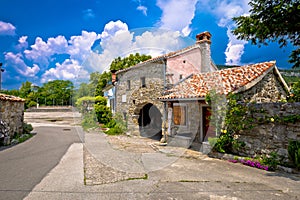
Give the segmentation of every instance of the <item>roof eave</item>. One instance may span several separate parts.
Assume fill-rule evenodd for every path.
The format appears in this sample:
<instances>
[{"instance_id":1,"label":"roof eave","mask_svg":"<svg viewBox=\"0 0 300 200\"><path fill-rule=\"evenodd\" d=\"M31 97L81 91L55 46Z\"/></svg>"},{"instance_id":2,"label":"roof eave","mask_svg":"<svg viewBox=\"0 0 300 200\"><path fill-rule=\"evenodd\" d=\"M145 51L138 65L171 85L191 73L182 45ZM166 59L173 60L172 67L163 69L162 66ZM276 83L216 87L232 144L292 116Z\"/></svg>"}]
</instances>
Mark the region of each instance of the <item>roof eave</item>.
<instances>
[{"instance_id":1,"label":"roof eave","mask_svg":"<svg viewBox=\"0 0 300 200\"><path fill-rule=\"evenodd\" d=\"M271 71L275 68L276 68L276 66L274 62L273 66L268 69L262 74L254 80L250 82L242 87L234 91L232 91L233 94L237 94L238 93L243 92L251 88L259 82Z\"/></svg>"},{"instance_id":2,"label":"roof eave","mask_svg":"<svg viewBox=\"0 0 300 200\"><path fill-rule=\"evenodd\" d=\"M158 100L163 102L178 101L194 101L205 100L205 98L203 97L196 97L194 98L177 98L163 99L158 99Z\"/></svg>"}]
</instances>

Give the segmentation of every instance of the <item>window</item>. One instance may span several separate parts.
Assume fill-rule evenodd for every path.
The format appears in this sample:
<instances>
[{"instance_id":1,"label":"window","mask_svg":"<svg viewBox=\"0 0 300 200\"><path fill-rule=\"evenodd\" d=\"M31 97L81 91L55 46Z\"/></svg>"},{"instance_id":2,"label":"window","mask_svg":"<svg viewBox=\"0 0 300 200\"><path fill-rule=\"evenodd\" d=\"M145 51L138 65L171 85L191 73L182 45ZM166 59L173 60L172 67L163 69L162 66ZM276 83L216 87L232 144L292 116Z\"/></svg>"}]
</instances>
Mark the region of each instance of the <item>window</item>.
<instances>
[{"instance_id":1,"label":"window","mask_svg":"<svg viewBox=\"0 0 300 200\"><path fill-rule=\"evenodd\" d=\"M141 79L141 87L146 87L146 82L145 77L141 77L140 81Z\"/></svg>"},{"instance_id":2,"label":"window","mask_svg":"<svg viewBox=\"0 0 300 200\"><path fill-rule=\"evenodd\" d=\"M127 80L127 90L130 90L131 89L131 85L130 80Z\"/></svg>"},{"instance_id":3,"label":"window","mask_svg":"<svg viewBox=\"0 0 300 200\"><path fill-rule=\"evenodd\" d=\"M122 103L126 103L127 102L126 99L126 95L122 95Z\"/></svg>"},{"instance_id":4,"label":"window","mask_svg":"<svg viewBox=\"0 0 300 200\"><path fill-rule=\"evenodd\" d=\"M181 73L179 76L180 81L183 77L183 75Z\"/></svg>"},{"instance_id":5,"label":"window","mask_svg":"<svg viewBox=\"0 0 300 200\"><path fill-rule=\"evenodd\" d=\"M174 125L186 126L187 124L187 109L186 105L177 104L176 106L176 103L173 107L174 121Z\"/></svg>"}]
</instances>

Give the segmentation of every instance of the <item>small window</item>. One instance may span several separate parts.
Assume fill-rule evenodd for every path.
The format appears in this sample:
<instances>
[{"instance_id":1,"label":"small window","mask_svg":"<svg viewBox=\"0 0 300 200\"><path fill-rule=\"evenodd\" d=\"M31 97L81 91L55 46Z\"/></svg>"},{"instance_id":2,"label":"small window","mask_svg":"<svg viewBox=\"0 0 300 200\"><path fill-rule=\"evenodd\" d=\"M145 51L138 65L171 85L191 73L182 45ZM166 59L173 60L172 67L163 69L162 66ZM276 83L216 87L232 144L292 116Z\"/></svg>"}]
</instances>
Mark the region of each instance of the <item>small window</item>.
<instances>
[{"instance_id":1,"label":"small window","mask_svg":"<svg viewBox=\"0 0 300 200\"><path fill-rule=\"evenodd\" d=\"M141 87L146 87L146 81L145 77L141 77Z\"/></svg>"},{"instance_id":2,"label":"small window","mask_svg":"<svg viewBox=\"0 0 300 200\"><path fill-rule=\"evenodd\" d=\"M187 124L187 118L186 120L187 113L187 109L185 105L174 105L173 107L174 121L174 125L186 126Z\"/></svg>"},{"instance_id":3,"label":"small window","mask_svg":"<svg viewBox=\"0 0 300 200\"><path fill-rule=\"evenodd\" d=\"M127 90L130 90L131 88L131 84L130 80L127 80Z\"/></svg>"},{"instance_id":4,"label":"small window","mask_svg":"<svg viewBox=\"0 0 300 200\"><path fill-rule=\"evenodd\" d=\"M180 81L183 77L183 75L181 73L179 76Z\"/></svg>"}]
</instances>

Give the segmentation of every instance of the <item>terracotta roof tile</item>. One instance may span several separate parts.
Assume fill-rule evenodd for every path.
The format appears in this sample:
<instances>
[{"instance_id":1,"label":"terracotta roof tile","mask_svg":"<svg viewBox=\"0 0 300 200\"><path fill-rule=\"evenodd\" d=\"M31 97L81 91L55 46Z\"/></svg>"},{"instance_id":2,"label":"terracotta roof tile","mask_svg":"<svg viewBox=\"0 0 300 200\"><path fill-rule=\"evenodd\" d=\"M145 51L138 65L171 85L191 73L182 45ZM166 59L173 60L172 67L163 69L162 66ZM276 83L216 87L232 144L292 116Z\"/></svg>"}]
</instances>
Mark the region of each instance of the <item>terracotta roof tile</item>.
<instances>
[{"instance_id":1,"label":"terracotta roof tile","mask_svg":"<svg viewBox=\"0 0 300 200\"><path fill-rule=\"evenodd\" d=\"M175 86L171 89L167 91L165 96L158 98L162 100L171 99L199 98L204 98L210 90L215 89L218 93L227 95L228 93L237 91L241 89L250 83L254 82L258 78L265 75L268 70L275 66L275 61L270 61L272 62L267 62L249 65L244 66L240 67L230 68L213 72L206 73L196 74Z\"/></svg>"},{"instance_id":2,"label":"terracotta roof tile","mask_svg":"<svg viewBox=\"0 0 300 200\"><path fill-rule=\"evenodd\" d=\"M10 95L2 94L0 92L0 100L2 101L6 101L21 102L25 102L25 99L22 99L22 98Z\"/></svg>"}]
</instances>

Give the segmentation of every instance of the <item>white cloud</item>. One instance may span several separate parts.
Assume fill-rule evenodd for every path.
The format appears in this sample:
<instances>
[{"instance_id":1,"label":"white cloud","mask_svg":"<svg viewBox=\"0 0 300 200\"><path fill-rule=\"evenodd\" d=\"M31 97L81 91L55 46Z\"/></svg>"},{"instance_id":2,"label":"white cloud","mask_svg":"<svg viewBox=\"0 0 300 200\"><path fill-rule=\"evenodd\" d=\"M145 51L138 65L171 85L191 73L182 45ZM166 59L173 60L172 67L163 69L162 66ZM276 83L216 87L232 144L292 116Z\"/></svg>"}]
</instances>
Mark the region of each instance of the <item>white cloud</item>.
<instances>
[{"instance_id":1,"label":"white cloud","mask_svg":"<svg viewBox=\"0 0 300 200\"><path fill-rule=\"evenodd\" d=\"M211 12L217 17L218 21L218 26L227 28L228 43L225 51L226 59L226 64L237 65L241 64L241 57L244 52L244 45L248 43L246 41L238 40L231 32L234 25L232 18L243 15L248 15L250 7L248 4L250 0L216 0L218 1L202 0L204 1L199 1L200 5L199 4L199 9Z\"/></svg>"},{"instance_id":2,"label":"white cloud","mask_svg":"<svg viewBox=\"0 0 300 200\"><path fill-rule=\"evenodd\" d=\"M126 32L128 31L128 25L119 20L115 21L111 21L106 24L102 33L101 34L101 40L104 41L107 39L108 39L119 33Z\"/></svg>"},{"instance_id":3,"label":"white cloud","mask_svg":"<svg viewBox=\"0 0 300 200\"><path fill-rule=\"evenodd\" d=\"M68 54L70 54L70 58L76 60L80 61L78 62L83 62L89 55L92 51L91 52L91 48L96 40L99 39L100 35L99 35L94 32L92 32L82 31L82 34L79 36L72 36L70 40L69 41Z\"/></svg>"},{"instance_id":4,"label":"white cloud","mask_svg":"<svg viewBox=\"0 0 300 200\"><path fill-rule=\"evenodd\" d=\"M39 66L35 64L33 64L33 67L28 67L24 61L22 54L20 53L15 54L11 52L9 52L5 54L5 59L7 63L7 65L13 67L17 73L25 77L34 77L40 70Z\"/></svg>"},{"instance_id":5,"label":"white cloud","mask_svg":"<svg viewBox=\"0 0 300 200\"><path fill-rule=\"evenodd\" d=\"M8 23L6 22L0 21L0 35L8 35L12 36L16 34L15 33L16 27L11 24L12 23Z\"/></svg>"},{"instance_id":6,"label":"white cloud","mask_svg":"<svg viewBox=\"0 0 300 200\"><path fill-rule=\"evenodd\" d=\"M28 48L28 44L27 40L28 36L23 36L21 37L20 37L18 41L19 43L20 44L16 45L16 47L19 51L20 50Z\"/></svg>"},{"instance_id":7,"label":"white cloud","mask_svg":"<svg viewBox=\"0 0 300 200\"><path fill-rule=\"evenodd\" d=\"M193 18L194 18L196 8L196 4L199 0L180 0L182 1L174 0L157 0L157 5L163 12L161 17L160 26L162 28L169 29L177 31L180 31L184 36L188 36L190 34L191 30L189 27Z\"/></svg>"},{"instance_id":8,"label":"white cloud","mask_svg":"<svg viewBox=\"0 0 300 200\"><path fill-rule=\"evenodd\" d=\"M68 47L68 45L67 41L64 36L58 36L55 38L48 38L47 42L43 41L43 39L39 37L36 38L35 43L36 44L31 45L31 50L25 50L24 53L26 58L34 62L39 64L39 65L44 67L48 67L51 57L55 54L61 54L66 52Z\"/></svg>"},{"instance_id":9,"label":"white cloud","mask_svg":"<svg viewBox=\"0 0 300 200\"><path fill-rule=\"evenodd\" d=\"M227 45L227 47L225 51L226 59L226 64L229 65L239 65L241 60L241 58L244 52L244 45L248 43L245 41L237 40L235 36L231 33L231 29L228 28L227 32L228 38L229 36L229 41Z\"/></svg>"},{"instance_id":10,"label":"white cloud","mask_svg":"<svg viewBox=\"0 0 300 200\"><path fill-rule=\"evenodd\" d=\"M98 54L92 52L89 57L82 64L88 71L93 70L102 71L109 68L109 66L113 59L119 56L123 57L127 56L131 53L135 53L138 52L144 54L152 55L154 57L159 55L170 51L174 51L184 47L186 45L180 39L180 33L177 31L167 31L152 29L154 30L145 30L142 34L134 35L135 29L131 33L128 29L127 24L120 21L112 21L107 23L101 35L101 41L99 44L101 50L103 51ZM138 32L142 31L139 28Z\"/></svg>"},{"instance_id":11,"label":"white cloud","mask_svg":"<svg viewBox=\"0 0 300 200\"><path fill-rule=\"evenodd\" d=\"M41 81L43 83L54 80L58 79L63 80L68 80L75 81L80 78L88 78L88 72L85 70L83 70L81 64L80 66L77 60L67 59L61 64L56 62L56 66L57 67L48 69L42 76Z\"/></svg>"},{"instance_id":12,"label":"white cloud","mask_svg":"<svg viewBox=\"0 0 300 200\"><path fill-rule=\"evenodd\" d=\"M87 9L82 11L83 15L83 17L86 21L87 20L95 18L95 14L93 10L91 9Z\"/></svg>"},{"instance_id":13,"label":"white cloud","mask_svg":"<svg viewBox=\"0 0 300 200\"><path fill-rule=\"evenodd\" d=\"M171 31L166 31L158 30L153 32L148 31L144 32L141 36L136 36L134 45L133 46L138 49L149 51L149 49L152 54L152 56L157 56L157 53L165 53L176 50L182 48L182 44L179 39L180 38L180 34L177 30L177 32Z\"/></svg>"},{"instance_id":14,"label":"white cloud","mask_svg":"<svg viewBox=\"0 0 300 200\"><path fill-rule=\"evenodd\" d=\"M147 15L147 7L140 5L137 7L137 10L142 11L142 12L146 17Z\"/></svg>"},{"instance_id":15,"label":"white cloud","mask_svg":"<svg viewBox=\"0 0 300 200\"><path fill-rule=\"evenodd\" d=\"M82 31L81 35L73 36L68 40L63 36L51 37L45 41L41 38L37 37L34 43L28 47L27 36L20 37L18 45L15 46L19 53L8 52L4 55L9 67L10 65L14 70L13 76L29 77L36 78L37 73L42 74L40 81L42 83L52 80L61 79L65 79L77 82L88 80L90 72L97 71L101 72L108 68L113 59L119 56L125 56L137 52L147 54L154 56L171 51L177 50L185 46L180 39L180 35L179 31L163 31L154 29L146 31L146 29L142 35L140 29L135 33L128 30L128 25L119 20L117 21L112 21L106 24L101 34L93 32ZM95 43L99 39L101 39L97 48L93 50ZM29 66L25 63L29 63L33 66ZM54 59L58 56L60 59ZM53 67L49 69L52 64ZM59 60L65 58L64 60Z\"/></svg>"}]
</instances>

